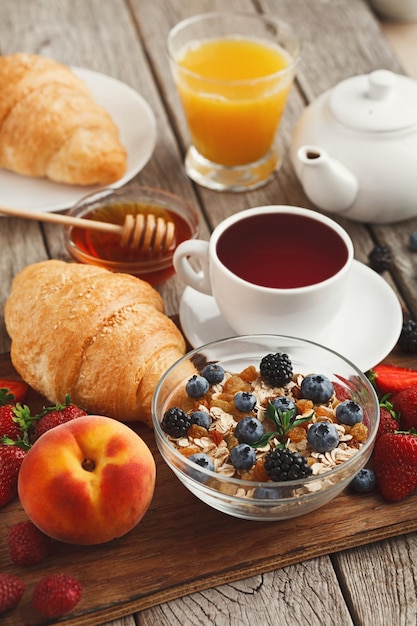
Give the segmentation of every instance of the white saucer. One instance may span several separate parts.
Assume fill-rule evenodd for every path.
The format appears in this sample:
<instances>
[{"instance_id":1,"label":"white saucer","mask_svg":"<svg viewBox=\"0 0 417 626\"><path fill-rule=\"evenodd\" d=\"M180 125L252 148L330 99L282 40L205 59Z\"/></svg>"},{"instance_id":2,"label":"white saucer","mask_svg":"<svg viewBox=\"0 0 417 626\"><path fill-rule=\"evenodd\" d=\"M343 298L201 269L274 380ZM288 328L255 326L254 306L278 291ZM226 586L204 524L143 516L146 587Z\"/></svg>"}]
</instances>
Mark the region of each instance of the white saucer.
<instances>
[{"instance_id":1,"label":"white saucer","mask_svg":"<svg viewBox=\"0 0 417 626\"><path fill-rule=\"evenodd\" d=\"M322 343L350 360L360 369L365 372L384 359L391 351L396 344L402 328L403 318L401 306L395 293L386 281L378 274L367 266L355 260L353 264L346 301L346 305L328 330L327 337ZM190 344L195 348L212 341L236 335L230 328L222 317L213 297L205 295L187 286L181 299L179 315L182 329Z\"/></svg>"},{"instance_id":2,"label":"white saucer","mask_svg":"<svg viewBox=\"0 0 417 626\"><path fill-rule=\"evenodd\" d=\"M86 83L98 103L109 112L120 131L120 139L127 152L127 169L125 175L111 186L120 187L131 179L146 165L154 150L157 134L155 117L148 103L131 87L113 78L94 71L82 68L72 68L75 74ZM101 186L75 186L55 183L46 179L30 178L0 168L0 204L11 207L38 210L51 212L69 208L85 196L101 188Z\"/></svg>"}]
</instances>

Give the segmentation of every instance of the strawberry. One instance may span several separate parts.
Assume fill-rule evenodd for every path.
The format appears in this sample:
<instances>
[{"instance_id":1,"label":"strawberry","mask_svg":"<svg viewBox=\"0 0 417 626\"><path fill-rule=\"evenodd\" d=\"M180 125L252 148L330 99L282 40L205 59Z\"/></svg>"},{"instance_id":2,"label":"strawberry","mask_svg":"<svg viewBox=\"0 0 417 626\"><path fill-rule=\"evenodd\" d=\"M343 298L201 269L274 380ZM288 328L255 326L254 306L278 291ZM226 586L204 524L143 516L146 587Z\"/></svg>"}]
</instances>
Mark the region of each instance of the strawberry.
<instances>
[{"instance_id":1,"label":"strawberry","mask_svg":"<svg viewBox=\"0 0 417 626\"><path fill-rule=\"evenodd\" d=\"M403 499L414 492L417 486L417 434L412 432L397 432L393 433L387 433L381 436L376 442L373 455L374 469L377 479L378 486L382 496L388 501L398 501Z\"/></svg>"},{"instance_id":2,"label":"strawberry","mask_svg":"<svg viewBox=\"0 0 417 626\"><path fill-rule=\"evenodd\" d=\"M400 429L406 431L412 428L417 429L417 385L415 385L393 395L391 399L395 409L400 415Z\"/></svg>"},{"instance_id":3,"label":"strawberry","mask_svg":"<svg viewBox=\"0 0 417 626\"><path fill-rule=\"evenodd\" d=\"M337 399L341 402L345 400L351 400L352 395L348 388L337 382L333 382L334 392Z\"/></svg>"},{"instance_id":4,"label":"strawberry","mask_svg":"<svg viewBox=\"0 0 417 626\"><path fill-rule=\"evenodd\" d=\"M52 407L45 408L41 414L35 418L37 421L35 429L35 437L38 438L45 432L56 426L67 422L78 417L88 415L82 408L70 403L70 399L68 395L66 398L65 404L58 404Z\"/></svg>"},{"instance_id":5,"label":"strawberry","mask_svg":"<svg viewBox=\"0 0 417 626\"><path fill-rule=\"evenodd\" d=\"M7 404L0 406L0 441L2 441L5 436L16 442L23 440L28 444L28 435L27 433L32 421L29 408L25 405L19 403L15 405Z\"/></svg>"},{"instance_id":6,"label":"strawberry","mask_svg":"<svg viewBox=\"0 0 417 626\"><path fill-rule=\"evenodd\" d=\"M368 375L370 379L376 387L378 391L384 394L389 393L393 394L412 386L417 385L417 370L381 363L371 369Z\"/></svg>"},{"instance_id":7,"label":"strawberry","mask_svg":"<svg viewBox=\"0 0 417 626\"><path fill-rule=\"evenodd\" d=\"M58 573L45 576L35 585L32 601L34 608L44 615L50 617L59 617L72 610L80 600L82 595L82 587L78 580L67 574L63 573Z\"/></svg>"},{"instance_id":8,"label":"strawberry","mask_svg":"<svg viewBox=\"0 0 417 626\"><path fill-rule=\"evenodd\" d=\"M0 573L0 614L17 606L23 595L25 588L24 584L17 576L10 574Z\"/></svg>"},{"instance_id":9,"label":"strawberry","mask_svg":"<svg viewBox=\"0 0 417 626\"><path fill-rule=\"evenodd\" d=\"M3 506L13 499L17 493L17 479L21 464L26 453L21 447L13 445L0 444L0 507Z\"/></svg>"},{"instance_id":10,"label":"strawberry","mask_svg":"<svg viewBox=\"0 0 417 626\"><path fill-rule=\"evenodd\" d=\"M37 564L41 562L50 554L52 546L52 540L35 526L30 520L16 524L9 528L7 536L7 544L10 558L13 563L20 566L29 566Z\"/></svg>"},{"instance_id":11,"label":"strawberry","mask_svg":"<svg viewBox=\"0 0 417 626\"><path fill-rule=\"evenodd\" d=\"M381 400L379 405L380 409L380 421L377 432L376 438L378 438L384 434L396 431L399 427L399 423L398 416L393 407L392 403L388 401L388 397L390 397L390 394L386 394Z\"/></svg>"},{"instance_id":12,"label":"strawberry","mask_svg":"<svg viewBox=\"0 0 417 626\"><path fill-rule=\"evenodd\" d=\"M1 399L4 395L13 396L13 398L9 398L8 402L11 403L23 402L28 392L29 388L28 384L22 381L17 381L6 379L0 379L0 404L4 404Z\"/></svg>"}]
</instances>

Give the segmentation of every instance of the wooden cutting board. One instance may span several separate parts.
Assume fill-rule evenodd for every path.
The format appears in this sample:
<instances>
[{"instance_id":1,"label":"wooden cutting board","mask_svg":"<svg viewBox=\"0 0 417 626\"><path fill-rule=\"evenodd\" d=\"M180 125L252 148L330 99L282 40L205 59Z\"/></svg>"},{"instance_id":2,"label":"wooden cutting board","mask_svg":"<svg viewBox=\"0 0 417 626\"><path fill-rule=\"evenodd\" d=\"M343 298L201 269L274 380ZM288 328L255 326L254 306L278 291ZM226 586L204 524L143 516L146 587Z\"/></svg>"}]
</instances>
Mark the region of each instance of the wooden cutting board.
<instances>
[{"instance_id":1,"label":"wooden cutting board","mask_svg":"<svg viewBox=\"0 0 417 626\"><path fill-rule=\"evenodd\" d=\"M9 559L5 539L8 526L27 519L17 499L0 510L0 571L14 573L23 579L26 589L23 599L16 609L1 616L2 626L29 626L48 623L31 609L31 597L34 584L47 573L64 571L78 577L83 586L84 595L76 610L61 620L66 625L91 625L118 618L190 593L276 569L312 558L416 530L417 494L399 503L388 504L376 493L361 496L345 491L328 506L302 517L280 522L254 522L233 518L212 509L198 500L183 487L162 460L155 445L152 431L141 425L134 429L144 438L154 453L157 465L157 484L153 501L145 517L135 529L120 539L102 546L84 547L56 544L54 554L39 565L29 568L16 567ZM19 379L10 362L9 354L0 355L0 377ZM26 402L34 412L49 403L31 390ZM410 367L415 366L415 357L392 355L388 361Z\"/></svg>"}]
</instances>

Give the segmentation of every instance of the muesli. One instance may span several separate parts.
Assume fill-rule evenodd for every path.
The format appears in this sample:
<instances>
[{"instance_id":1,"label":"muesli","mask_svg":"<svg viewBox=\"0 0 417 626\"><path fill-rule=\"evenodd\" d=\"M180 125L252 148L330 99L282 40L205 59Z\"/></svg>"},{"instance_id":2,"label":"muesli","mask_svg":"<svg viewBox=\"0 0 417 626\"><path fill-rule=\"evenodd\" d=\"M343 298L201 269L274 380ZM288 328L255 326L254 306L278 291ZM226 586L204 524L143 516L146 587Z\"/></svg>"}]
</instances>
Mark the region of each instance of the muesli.
<instances>
[{"instance_id":1,"label":"muesli","mask_svg":"<svg viewBox=\"0 0 417 626\"><path fill-rule=\"evenodd\" d=\"M330 381L327 377L319 373L304 374L294 373L288 355L281 353L267 354L261 361L259 367L249 366L239 373L225 372L220 365L209 364L187 382L180 403L165 412L161 425L166 435L179 452L200 466L221 475L256 482L281 482L306 478L323 474L348 460L357 453L368 437L368 429L363 420L362 407L352 399L348 385Z\"/></svg>"}]
</instances>

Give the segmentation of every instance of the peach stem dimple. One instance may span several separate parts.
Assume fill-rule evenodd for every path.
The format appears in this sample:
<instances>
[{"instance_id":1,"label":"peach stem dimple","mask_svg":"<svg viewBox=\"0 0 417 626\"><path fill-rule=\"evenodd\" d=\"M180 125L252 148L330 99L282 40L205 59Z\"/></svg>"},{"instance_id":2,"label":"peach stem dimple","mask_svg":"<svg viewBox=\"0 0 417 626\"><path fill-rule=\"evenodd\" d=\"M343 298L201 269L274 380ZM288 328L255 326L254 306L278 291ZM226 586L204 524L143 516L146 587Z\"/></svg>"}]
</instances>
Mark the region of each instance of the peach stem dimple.
<instances>
[{"instance_id":1,"label":"peach stem dimple","mask_svg":"<svg viewBox=\"0 0 417 626\"><path fill-rule=\"evenodd\" d=\"M94 471L94 470L96 466L95 462L91 459L87 458L84 458L82 462L82 468L87 471L91 472Z\"/></svg>"}]
</instances>

